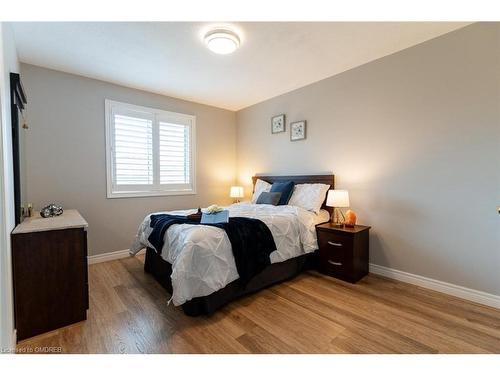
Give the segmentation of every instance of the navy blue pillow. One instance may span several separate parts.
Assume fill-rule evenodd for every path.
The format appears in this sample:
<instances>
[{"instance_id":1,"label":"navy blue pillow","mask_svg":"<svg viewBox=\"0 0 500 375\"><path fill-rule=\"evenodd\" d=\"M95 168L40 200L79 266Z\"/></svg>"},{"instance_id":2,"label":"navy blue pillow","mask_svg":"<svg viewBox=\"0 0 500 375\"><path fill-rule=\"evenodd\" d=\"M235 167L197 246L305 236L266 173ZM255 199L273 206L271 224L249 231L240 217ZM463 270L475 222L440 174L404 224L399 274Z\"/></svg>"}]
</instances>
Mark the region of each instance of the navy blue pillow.
<instances>
[{"instance_id":1,"label":"navy blue pillow","mask_svg":"<svg viewBox=\"0 0 500 375\"><path fill-rule=\"evenodd\" d=\"M256 202L256 204L268 204L276 206L279 202L281 196L281 192L262 192L259 196Z\"/></svg>"},{"instance_id":2,"label":"navy blue pillow","mask_svg":"<svg viewBox=\"0 0 500 375\"><path fill-rule=\"evenodd\" d=\"M278 205L286 205L291 197L291 196L293 192L295 183L292 181L288 181L284 182L277 182L273 183L271 187L270 192L280 192L281 194L280 201L279 199Z\"/></svg>"}]
</instances>

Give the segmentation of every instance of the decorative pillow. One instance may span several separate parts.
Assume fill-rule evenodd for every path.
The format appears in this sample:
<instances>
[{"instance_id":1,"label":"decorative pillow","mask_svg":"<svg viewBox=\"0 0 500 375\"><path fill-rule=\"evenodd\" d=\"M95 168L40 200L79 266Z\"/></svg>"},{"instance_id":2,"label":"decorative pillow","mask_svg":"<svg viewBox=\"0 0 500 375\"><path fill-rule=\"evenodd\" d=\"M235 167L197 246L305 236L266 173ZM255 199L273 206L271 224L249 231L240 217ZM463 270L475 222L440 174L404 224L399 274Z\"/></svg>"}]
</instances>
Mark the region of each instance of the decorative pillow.
<instances>
[{"instance_id":1,"label":"decorative pillow","mask_svg":"<svg viewBox=\"0 0 500 375\"><path fill-rule=\"evenodd\" d=\"M257 178L256 182L253 195L252 198L252 203L255 203L262 192L269 192L271 188L272 185L267 182Z\"/></svg>"},{"instance_id":2,"label":"decorative pillow","mask_svg":"<svg viewBox=\"0 0 500 375\"><path fill-rule=\"evenodd\" d=\"M276 206L277 205L279 201L281 196L281 192L262 192L258 198L256 202L256 204L268 204Z\"/></svg>"},{"instance_id":3,"label":"decorative pillow","mask_svg":"<svg viewBox=\"0 0 500 375\"><path fill-rule=\"evenodd\" d=\"M279 199L278 205L287 205L290 198L293 192L295 183L292 181L287 181L285 182L277 182L273 183L271 187L270 192L280 192L281 194L280 201Z\"/></svg>"},{"instance_id":4,"label":"decorative pillow","mask_svg":"<svg viewBox=\"0 0 500 375\"><path fill-rule=\"evenodd\" d=\"M316 213L318 214L325 199L325 197L330 187L329 185L316 183L317 184L300 184L296 185L293 193L288 203L290 205L297 206Z\"/></svg>"}]
</instances>

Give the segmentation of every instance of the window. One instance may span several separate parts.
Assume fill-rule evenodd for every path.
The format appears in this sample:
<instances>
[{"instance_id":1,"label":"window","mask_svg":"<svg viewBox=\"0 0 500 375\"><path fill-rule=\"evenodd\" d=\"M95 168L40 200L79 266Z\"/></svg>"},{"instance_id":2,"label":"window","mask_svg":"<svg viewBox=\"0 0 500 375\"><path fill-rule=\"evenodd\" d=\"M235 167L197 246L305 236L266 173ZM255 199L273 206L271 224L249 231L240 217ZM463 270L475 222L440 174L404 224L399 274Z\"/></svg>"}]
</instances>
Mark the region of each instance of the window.
<instances>
[{"instance_id":1,"label":"window","mask_svg":"<svg viewBox=\"0 0 500 375\"><path fill-rule=\"evenodd\" d=\"M106 100L105 104L106 112L106 146L107 168L107 198L172 195L195 194L195 189L195 152L195 116L170 112Z\"/></svg>"}]
</instances>

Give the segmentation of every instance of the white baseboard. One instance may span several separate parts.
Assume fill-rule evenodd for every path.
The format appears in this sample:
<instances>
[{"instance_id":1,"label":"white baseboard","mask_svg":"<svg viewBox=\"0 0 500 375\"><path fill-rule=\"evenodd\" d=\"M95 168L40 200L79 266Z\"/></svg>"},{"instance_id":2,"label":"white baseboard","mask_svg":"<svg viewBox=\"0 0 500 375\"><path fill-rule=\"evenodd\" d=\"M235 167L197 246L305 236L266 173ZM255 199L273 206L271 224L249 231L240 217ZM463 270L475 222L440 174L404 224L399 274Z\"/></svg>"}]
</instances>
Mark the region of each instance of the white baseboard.
<instances>
[{"instance_id":1,"label":"white baseboard","mask_svg":"<svg viewBox=\"0 0 500 375\"><path fill-rule=\"evenodd\" d=\"M89 256L87 257L88 261L88 264L92 264L104 262L119 259L125 258L129 256L129 249L125 249L123 250L122 250L100 254ZM145 250L146 249L144 249L140 251L135 255L139 255L146 251Z\"/></svg>"},{"instance_id":2,"label":"white baseboard","mask_svg":"<svg viewBox=\"0 0 500 375\"><path fill-rule=\"evenodd\" d=\"M422 287L450 295L481 304L500 309L500 296L476 290L445 282L417 275L394 269L374 264L369 264L369 270L371 273Z\"/></svg>"}]
</instances>

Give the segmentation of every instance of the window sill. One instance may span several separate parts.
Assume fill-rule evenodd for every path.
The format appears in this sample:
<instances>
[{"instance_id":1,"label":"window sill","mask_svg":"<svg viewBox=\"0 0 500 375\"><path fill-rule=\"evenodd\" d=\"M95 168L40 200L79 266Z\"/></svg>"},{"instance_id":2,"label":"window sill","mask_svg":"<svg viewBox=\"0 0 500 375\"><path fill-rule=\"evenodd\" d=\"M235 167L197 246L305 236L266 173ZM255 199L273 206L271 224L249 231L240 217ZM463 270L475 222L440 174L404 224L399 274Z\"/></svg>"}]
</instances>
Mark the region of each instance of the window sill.
<instances>
[{"instance_id":1,"label":"window sill","mask_svg":"<svg viewBox=\"0 0 500 375\"><path fill-rule=\"evenodd\" d=\"M147 197L173 196L190 195L195 195L197 191L193 190L174 190L170 191L134 191L112 192L107 192L107 199L124 198Z\"/></svg>"}]
</instances>

